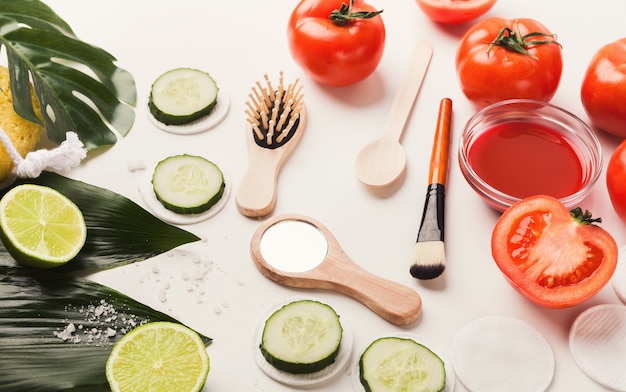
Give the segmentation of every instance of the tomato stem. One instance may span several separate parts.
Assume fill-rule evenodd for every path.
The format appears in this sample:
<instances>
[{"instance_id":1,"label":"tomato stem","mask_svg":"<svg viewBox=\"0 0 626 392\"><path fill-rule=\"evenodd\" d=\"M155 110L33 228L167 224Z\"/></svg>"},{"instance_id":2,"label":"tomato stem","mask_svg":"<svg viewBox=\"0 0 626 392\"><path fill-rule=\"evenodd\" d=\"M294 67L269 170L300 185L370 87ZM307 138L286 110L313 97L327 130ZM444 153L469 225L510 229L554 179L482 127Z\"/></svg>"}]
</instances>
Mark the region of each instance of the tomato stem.
<instances>
[{"instance_id":1,"label":"tomato stem","mask_svg":"<svg viewBox=\"0 0 626 392\"><path fill-rule=\"evenodd\" d=\"M356 19L367 19L372 18L378 15L383 12L383 10L373 11L366 11L352 12L352 8L354 0L350 0L349 4L342 3L340 9L336 9L329 14L329 18L336 26L344 26L349 22Z\"/></svg>"},{"instance_id":2,"label":"tomato stem","mask_svg":"<svg viewBox=\"0 0 626 392\"><path fill-rule=\"evenodd\" d=\"M548 34L540 32L532 32L522 36L519 29L517 20L514 24L514 30L508 27L502 28L497 37L491 43L488 49L489 52L494 46L498 46L508 50L524 54L536 59L537 57L531 54L527 49L529 46L549 44L556 44L560 46L562 45L556 40L556 34ZM530 39L538 37L544 37L547 39L540 40Z\"/></svg>"},{"instance_id":3,"label":"tomato stem","mask_svg":"<svg viewBox=\"0 0 626 392\"><path fill-rule=\"evenodd\" d=\"M595 223L601 223L603 218L592 218L592 213L587 210L583 212L580 207L577 207L571 210L570 209L570 214L573 219L580 224L587 225L592 225Z\"/></svg>"}]
</instances>

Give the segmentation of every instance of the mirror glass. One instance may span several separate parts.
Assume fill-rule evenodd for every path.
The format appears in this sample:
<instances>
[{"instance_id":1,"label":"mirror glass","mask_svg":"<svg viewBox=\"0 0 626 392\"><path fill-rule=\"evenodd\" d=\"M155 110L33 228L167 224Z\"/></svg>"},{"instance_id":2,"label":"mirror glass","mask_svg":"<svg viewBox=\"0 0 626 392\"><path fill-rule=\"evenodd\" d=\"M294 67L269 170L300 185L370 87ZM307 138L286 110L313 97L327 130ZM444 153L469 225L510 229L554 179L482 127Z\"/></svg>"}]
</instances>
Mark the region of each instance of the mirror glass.
<instances>
[{"instance_id":1,"label":"mirror glass","mask_svg":"<svg viewBox=\"0 0 626 392\"><path fill-rule=\"evenodd\" d=\"M328 251L328 243L325 236L317 227L310 223L299 220L284 220L272 225L264 232L260 241L260 251L265 261L273 267L281 271L288 272L301 272L308 271L314 268L322 262L326 256Z\"/></svg>"}]
</instances>

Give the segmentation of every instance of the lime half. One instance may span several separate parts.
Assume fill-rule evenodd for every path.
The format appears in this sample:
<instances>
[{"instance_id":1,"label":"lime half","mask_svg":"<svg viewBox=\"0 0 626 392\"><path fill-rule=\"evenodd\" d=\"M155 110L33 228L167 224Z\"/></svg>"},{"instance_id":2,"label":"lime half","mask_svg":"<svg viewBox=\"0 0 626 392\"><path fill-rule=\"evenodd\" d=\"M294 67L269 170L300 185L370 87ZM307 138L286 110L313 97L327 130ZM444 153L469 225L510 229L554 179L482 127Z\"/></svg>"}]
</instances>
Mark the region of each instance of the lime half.
<instances>
[{"instance_id":1,"label":"lime half","mask_svg":"<svg viewBox=\"0 0 626 392\"><path fill-rule=\"evenodd\" d=\"M5 194L0 201L0 238L9 252L18 262L35 267L46 268L51 268L59 266L73 259L83 247L86 239L86 226L82 212L72 201L59 192L49 187L29 184L15 186Z\"/></svg>"},{"instance_id":2,"label":"lime half","mask_svg":"<svg viewBox=\"0 0 626 392\"><path fill-rule=\"evenodd\" d=\"M115 344L106 365L106 376L112 391L153 392L167 392L176 391L185 392L200 391L204 386L210 367L210 361L204 344L197 333L184 325L170 322L153 322L139 326L128 333Z\"/></svg>"}]
</instances>

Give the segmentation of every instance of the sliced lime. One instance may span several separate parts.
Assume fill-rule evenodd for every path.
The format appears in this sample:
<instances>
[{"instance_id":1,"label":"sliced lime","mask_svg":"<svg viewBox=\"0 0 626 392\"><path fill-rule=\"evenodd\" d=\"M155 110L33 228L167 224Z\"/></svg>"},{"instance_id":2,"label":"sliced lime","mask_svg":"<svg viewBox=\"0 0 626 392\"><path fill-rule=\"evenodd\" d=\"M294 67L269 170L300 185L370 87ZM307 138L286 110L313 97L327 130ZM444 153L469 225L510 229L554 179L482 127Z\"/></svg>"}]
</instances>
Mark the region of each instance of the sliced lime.
<instances>
[{"instance_id":1,"label":"sliced lime","mask_svg":"<svg viewBox=\"0 0 626 392\"><path fill-rule=\"evenodd\" d=\"M186 392L198 391L203 388L210 368L210 361L204 345L198 334L189 328L180 324L168 322L153 322L139 326L127 334L115 344L106 365L106 375L112 392L149 392L168 392L175 391Z\"/></svg>"},{"instance_id":2,"label":"sliced lime","mask_svg":"<svg viewBox=\"0 0 626 392\"><path fill-rule=\"evenodd\" d=\"M9 252L17 261L34 267L47 268L57 267L71 260L77 255L84 245L87 231L83 215L79 208L69 199L59 192L49 187L29 184L15 186L5 194L0 201L0 238Z\"/></svg>"}]
</instances>

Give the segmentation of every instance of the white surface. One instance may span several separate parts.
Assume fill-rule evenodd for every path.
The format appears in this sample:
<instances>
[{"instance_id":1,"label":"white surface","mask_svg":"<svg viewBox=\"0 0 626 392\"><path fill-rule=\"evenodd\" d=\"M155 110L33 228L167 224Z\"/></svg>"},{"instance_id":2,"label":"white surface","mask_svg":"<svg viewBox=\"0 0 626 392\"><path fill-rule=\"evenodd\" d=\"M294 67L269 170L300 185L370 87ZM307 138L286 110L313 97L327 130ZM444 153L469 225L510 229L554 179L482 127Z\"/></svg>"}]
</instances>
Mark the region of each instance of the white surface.
<instances>
[{"instance_id":1,"label":"white surface","mask_svg":"<svg viewBox=\"0 0 626 392\"><path fill-rule=\"evenodd\" d=\"M475 111L461 93L455 74L454 59L457 42L468 26L447 27L431 23L412 0L371 0L382 12L387 30L385 53L377 72L363 82L347 88L327 88L316 84L304 75L292 59L286 45L286 23L296 0L251 1L183 0L111 0L105 1L53 0L46 2L73 27L78 36L111 52L136 79L139 101L136 124L129 135L112 148L95 154L68 175L116 191L142 204L137 188L144 173L128 171L127 162L139 159L147 162L179 152L201 155L221 163L232 179L235 192L248 163L245 135L245 101L255 81L284 69L286 81L301 77L309 116L306 133L279 175L276 213L301 213L319 220L333 232L351 258L372 272L415 288L423 298L423 313L416 323L405 328L389 324L353 299L317 290L309 293L332 305L351 326L356 347L361 347L379 336L405 331L418 334L450 356L454 337L467 324L480 316L503 315L524 319L546 337L555 352L556 369L550 391L603 391L602 387L578 369L568 349L568 331L575 317L590 306L605 303L621 303L610 285L585 304L564 310L545 310L525 300L509 286L491 259L489 239L498 214L487 207L463 180L454 153L451 159L446 212L447 271L433 282L415 281L408 272L425 196L429 159L440 98L448 95L454 102L452 151L456 151L462 125ZM232 198L220 213L204 222L184 227L205 239L141 263L95 274L93 278L173 316L215 339L208 349L212 366L204 391L251 391L282 392L294 390L269 378L256 366L249 347L259 318L279 299L310 292L282 287L264 277L256 270L249 253L250 237L260 222L240 215ZM598 3L530 0L524 1L500 0L487 15L536 18L557 34L563 46L564 68L560 88L552 102L587 119L579 99L579 86L590 57L602 45L625 35L623 28L622 0L605 0ZM356 179L354 165L358 150L380 135L414 41L429 39L434 47L434 57L401 141L407 153L407 173L399 188L373 193ZM142 97L147 95L155 74L179 66L197 67L219 76L220 86L229 97L231 107L225 119L211 131L194 135L176 135L159 130L149 122ZM582 206L603 218L602 226L613 234L620 246L625 244L626 227L613 212L602 177ZM350 371L319 391L351 391ZM606 161L620 140L600 133ZM465 391L458 382L455 391Z\"/></svg>"}]
</instances>

